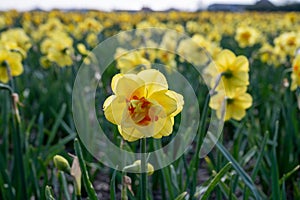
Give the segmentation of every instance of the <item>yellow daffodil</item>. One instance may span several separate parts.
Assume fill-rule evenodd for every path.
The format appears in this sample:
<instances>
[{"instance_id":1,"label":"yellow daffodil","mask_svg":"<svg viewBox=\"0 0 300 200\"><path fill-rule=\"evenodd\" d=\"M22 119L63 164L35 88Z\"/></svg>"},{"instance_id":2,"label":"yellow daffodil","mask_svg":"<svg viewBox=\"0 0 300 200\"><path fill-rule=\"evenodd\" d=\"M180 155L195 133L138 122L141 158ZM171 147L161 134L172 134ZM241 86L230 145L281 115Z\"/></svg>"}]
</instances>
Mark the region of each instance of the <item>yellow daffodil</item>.
<instances>
[{"instance_id":1,"label":"yellow daffodil","mask_svg":"<svg viewBox=\"0 0 300 200\"><path fill-rule=\"evenodd\" d=\"M292 56L296 53L295 52L300 45L300 42L299 33L293 32L286 32L274 39L275 48L276 47L281 50L284 55L288 55Z\"/></svg>"},{"instance_id":2,"label":"yellow daffodil","mask_svg":"<svg viewBox=\"0 0 300 200\"><path fill-rule=\"evenodd\" d=\"M216 110L216 114L220 119L223 113L222 112L226 111L225 113L224 120L226 121L230 119L241 120L246 114L246 109L248 109L252 104L252 98L250 94L246 93L246 88L237 88L234 93L232 93L229 95L224 95L224 93L220 92L215 95L211 98L209 106L213 109Z\"/></svg>"},{"instance_id":3,"label":"yellow daffodil","mask_svg":"<svg viewBox=\"0 0 300 200\"><path fill-rule=\"evenodd\" d=\"M83 43L79 43L78 45L77 43L77 49L78 51L82 57L83 59L84 57L83 62L88 65L92 62L90 61L95 61L96 59L95 55L90 51L86 49L86 47Z\"/></svg>"},{"instance_id":4,"label":"yellow daffodil","mask_svg":"<svg viewBox=\"0 0 300 200\"><path fill-rule=\"evenodd\" d=\"M6 31L1 34L0 41L7 49L17 51L21 53L24 58L26 58L28 49L30 49L32 45L29 37L22 28L15 28Z\"/></svg>"},{"instance_id":5,"label":"yellow daffodil","mask_svg":"<svg viewBox=\"0 0 300 200\"><path fill-rule=\"evenodd\" d=\"M211 82L211 87L215 87L216 83L216 80L218 76L222 76L221 80L222 80L227 95L232 95L232 93L235 93L235 89L241 87L246 88L249 83L249 63L246 57L244 56L237 56L232 52L229 50L223 50L217 55L215 60L214 61L214 65L210 66L206 69L205 73L212 77ZM217 70L215 68L216 66Z\"/></svg>"},{"instance_id":6,"label":"yellow daffodil","mask_svg":"<svg viewBox=\"0 0 300 200\"><path fill-rule=\"evenodd\" d=\"M239 27L236 32L235 40L238 42L239 46L243 48L248 47L250 47L257 43L260 35L258 31L254 28L250 27Z\"/></svg>"},{"instance_id":7,"label":"yellow daffodil","mask_svg":"<svg viewBox=\"0 0 300 200\"><path fill-rule=\"evenodd\" d=\"M104 28L101 23L97 20L93 18L89 17L90 18L87 18L83 21L79 23L76 27L76 28L74 32L74 36L78 39L82 39L82 37L88 33L95 33L96 35Z\"/></svg>"},{"instance_id":8,"label":"yellow daffodil","mask_svg":"<svg viewBox=\"0 0 300 200\"><path fill-rule=\"evenodd\" d=\"M139 72L138 74L118 74L113 77L111 85L114 94L106 99L103 105L104 113L107 120L117 125L120 133L123 138L128 141L133 141L147 137L161 138L163 136L167 136L171 134L173 130L174 118L183 108L184 101L182 95L168 89L168 84L166 79L162 73L154 69L150 69Z\"/></svg>"},{"instance_id":9,"label":"yellow daffodil","mask_svg":"<svg viewBox=\"0 0 300 200\"><path fill-rule=\"evenodd\" d=\"M202 52L204 52L204 48L200 46L195 42L191 39L185 39L181 40L178 46L177 50L178 54L182 57L180 58L183 62L183 58L187 60L187 61L199 66L200 66L208 61L207 56L207 55Z\"/></svg>"},{"instance_id":10,"label":"yellow daffodil","mask_svg":"<svg viewBox=\"0 0 300 200\"><path fill-rule=\"evenodd\" d=\"M12 52L8 50L2 49L0 51L0 81L6 83L9 81L8 69L11 73L11 76L17 76L21 74L22 74L23 71L22 58L20 54L16 52ZM9 70L8 68L9 66Z\"/></svg>"},{"instance_id":11,"label":"yellow daffodil","mask_svg":"<svg viewBox=\"0 0 300 200\"><path fill-rule=\"evenodd\" d=\"M300 54L298 55L297 55L293 62L293 71L291 76L292 80L291 88L292 92L294 90L296 90L296 88L300 86Z\"/></svg>"},{"instance_id":12,"label":"yellow daffodil","mask_svg":"<svg viewBox=\"0 0 300 200\"><path fill-rule=\"evenodd\" d=\"M210 40L199 34L195 34L192 38L192 39L198 46L207 50L214 59L215 57L221 50L221 49L217 43Z\"/></svg>"},{"instance_id":13,"label":"yellow daffodil","mask_svg":"<svg viewBox=\"0 0 300 200\"><path fill-rule=\"evenodd\" d=\"M73 40L64 32L59 32L61 31L57 32L53 32L53 34L51 34L49 38L47 38L42 42L41 47L41 52L46 55L47 59L52 62L56 63L59 67L63 67L72 65L73 62L72 57L74 49L73 48Z\"/></svg>"},{"instance_id":14,"label":"yellow daffodil","mask_svg":"<svg viewBox=\"0 0 300 200\"><path fill-rule=\"evenodd\" d=\"M86 38L86 41L89 46L93 48L97 46L99 42L98 39L98 38L96 33L89 33Z\"/></svg>"},{"instance_id":15,"label":"yellow daffodil","mask_svg":"<svg viewBox=\"0 0 300 200\"><path fill-rule=\"evenodd\" d=\"M117 58L117 68L120 69L121 73L125 73L129 72L136 71L135 69L138 67L143 67L147 69L151 68L151 64L150 61L143 57L141 52L139 51L133 51L121 56L122 57Z\"/></svg>"}]
</instances>

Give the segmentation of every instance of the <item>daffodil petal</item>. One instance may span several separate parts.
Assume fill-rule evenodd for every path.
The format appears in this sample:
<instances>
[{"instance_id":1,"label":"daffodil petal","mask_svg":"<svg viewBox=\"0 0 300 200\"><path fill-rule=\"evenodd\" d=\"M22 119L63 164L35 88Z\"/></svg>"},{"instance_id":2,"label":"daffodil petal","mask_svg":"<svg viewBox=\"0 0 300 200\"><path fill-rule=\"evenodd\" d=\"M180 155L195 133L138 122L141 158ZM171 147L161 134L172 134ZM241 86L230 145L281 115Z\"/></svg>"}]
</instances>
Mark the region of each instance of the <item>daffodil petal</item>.
<instances>
[{"instance_id":1,"label":"daffodil petal","mask_svg":"<svg viewBox=\"0 0 300 200\"><path fill-rule=\"evenodd\" d=\"M233 60L235 60L236 57L234 53L228 50L223 50L222 52L218 54L216 59L215 61L218 67L219 68L223 69L224 67L225 69L228 68L226 67L231 65ZM219 70L222 71L223 73L223 70Z\"/></svg>"},{"instance_id":2,"label":"daffodil petal","mask_svg":"<svg viewBox=\"0 0 300 200\"><path fill-rule=\"evenodd\" d=\"M121 77L118 80L115 84L115 94L118 96L124 96L128 99L133 96L135 95L138 96L144 96L144 91L143 80L140 79L140 78L133 74L126 74Z\"/></svg>"},{"instance_id":3,"label":"daffodil petal","mask_svg":"<svg viewBox=\"0 0 300 200\"><path fill-rule=\"evenodd\" d=\"M236 102L237 100L237 104L240 105L238 106L244 109L246 109L250 107L251 107L253 99L252 101L252 99L251 95L247 93L241 95L237 98Z\"/></svg>"},{"instance_id":4,"label":"daffodil petal","mask_svg":"<svg viewBox=\"0 0 300 200\"><path fill-rule=\"evenodd\" d=\"M232 118L239 121L244 117L246 113L245 109L236 107L236 108L231 110L231 114Z\"/></svg>"},{"instance_id":5,"label":"daffodil petal","mask_svg":"<svg viewBox=\"0 0 300 200\"><path fill-rule=\"evenodd\" d=\"M116 86L120 78L123 77L123 74L116 74L112 79L111 84L111 88L114 93L116 93Z\"/></svg>"},{"instance_id":6,"label":"daffodil petal","mask_svg":"<svg viewBox=\"0 0 300 200\"><path fill-rule=\"evenodd\" d=\"M173 116L175 116L181 112L183 108L184 103L184 99L183 96L173 91L169 90L167 91L167 95L175 99L176 99L177 104L177 108L176 111L171 114Z\"/></svg>"},{"instance_id":7,"label":"daffodil petal","mask_svg":"<svg viewBox=\"0 0 300 200\"><path fill-rule=\"evenodd\" d=\"M7 73L7 69L3 67L0 67L0 81L4 83L7 83L9 79Z\"/></svg>"},{"instance_id":8,"label":"daffodil petal","mask_svg":"<svg viewBox=\"0 0 300 200\"><path fill-rule=\"evenodd\" d=\"M136 141L137 140L141 138L139 137L134 136L137 134L135 132L134 134L134 130L132 131L127 130L129 129L125 129L120 126L118 126L118 129L121 135L124 139L125 140L129 141L130 142Z\"/></svg>"},{"instance_id":9,"label":"daffodil petal","mask_svg":"<svg viewBox=\"0 0 300 200\"><path fill-rule=\"evenodd\" d=\"M233 64L231 66L231 70L233 71L237 70L239 71L248 72L249 70L249 64L248 59L244 56L238 56L235 60Z\"/></svg>"},{"instance_id":10,"label":"daffodil petal","mask_svg":"<svg viewBox=\"0 0 300 200\"><path fill-rule=\"evenodd\" d=\"M219 110L219 109L222 105L222 103L223 103L225 99L225 95L224 92L219 92L211 97L209 105L212 109Z\"/></svg>"},{"instance_id":11,"label":"daffodil petal","mask_svg":"<svg viewBox=\"0 0 300 200\"><path fill-rule=\"evenodd\" d=\"M167 81L165 77L162 73L157 70L153 69L148 69L150 70L144 70L140 72L137 74L140 78L144 80L145 82L146 87L148 96L157 91L163 90L167 90L168 89L168 85Z\"/></svg>"},{"instance_id":12,"label":"daffodil petal","mask_svg":"<svg viewBox=\"0 0 300 200\"><path fill-rule=\"evenodd\" d=\"M176 97L168 95L168 91L160 91L152 94L149 98L155 100L158 104L162 106L164 110L164 113L161 113L162 118L163 117L168 116L173 113L177 110L177 101ZM172 94L171 92L170 94Z\"/></svg>"},{"instance_id":13,"label":"daffodil petal","mask_svg":"<svg viewBox=\"0 0 300 200\"><path fill-rule=\"evenodd\" d=\"M174 117L166 117L168 118L160 119L155 123L155 128L154 132L157 133L152 137L157 138L161 138L163 136L167 136L171 134L173 130L174 121Z\"/></svg>"},{"instance_id":14,"label":"daffodil petal","mask_svg":"<svg viewBox=\"0 0 300 200\"><path fill-rule=\"evenodd\" d=\"M125 111L126 107L126 100L124 97L120 96L112 95L106 99L103 105L104 112L106 119L115 124L116 124L120 125L122 120L122 113Z\"/></svg>"}]
</instances>

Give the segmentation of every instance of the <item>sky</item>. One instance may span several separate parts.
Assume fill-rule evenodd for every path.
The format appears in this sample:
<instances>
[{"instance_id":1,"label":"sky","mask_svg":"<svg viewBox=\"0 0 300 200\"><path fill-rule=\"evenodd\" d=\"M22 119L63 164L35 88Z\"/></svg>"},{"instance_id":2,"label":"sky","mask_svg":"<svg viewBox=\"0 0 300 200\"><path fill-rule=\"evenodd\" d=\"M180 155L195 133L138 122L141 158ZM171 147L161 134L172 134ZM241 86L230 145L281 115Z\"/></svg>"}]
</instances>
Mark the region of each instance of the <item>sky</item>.
<instances>
[{"instance_id":1,"label":"sky","mask_svg":"<svg viewBox=\"0 0 300 200\"><path fill-rule=\"evenodd\" d=\"M95 9L109 11L115 9L134 10L138 10L145 6L145 7L149 7L154 10L165 10L171 8L175 8L189 11L193 11L200 7L204 8L211 4L216 3L221 3L244 4L253 4L258 0L2 0L0 4L0 10L4 10L15 9L23 11L39 8L45 10L50 10L54 8L63 9L68 9L72 8L77 9ZM276 5L278 5L290 2L300 2L300 0L269 0Z\"/></svg>"}]
</instances>

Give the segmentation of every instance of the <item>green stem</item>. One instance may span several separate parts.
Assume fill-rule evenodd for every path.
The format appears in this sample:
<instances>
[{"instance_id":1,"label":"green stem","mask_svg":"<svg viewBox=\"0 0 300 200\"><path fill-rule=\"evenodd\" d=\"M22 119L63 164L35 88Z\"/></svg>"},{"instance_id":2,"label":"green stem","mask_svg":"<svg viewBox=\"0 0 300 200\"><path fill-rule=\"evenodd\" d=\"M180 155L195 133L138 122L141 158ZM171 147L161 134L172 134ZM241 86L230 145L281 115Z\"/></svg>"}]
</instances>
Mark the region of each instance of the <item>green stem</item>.
<instances>
[{"instance_id":1,"label":"green stem","mask_svg":"<svg viewBox=\"0 0 300 200\"><path fill-rule=\"evenodd\" d=\"M91 182L90 181L88 173L85 162L83 156L81 147L77 138L75 138L74 143L75 151L76 155L78 158L82 175L83 180L86 191L90 200L98 200L97 195Z\"/></svg>"},{"instance_id":2,"label":"green stem","mask_svg":"<svg viewBox=\"0 0 300 200\"><path fill-rule=\"evenodd\" d=\"M146 154L146 138L142 138L141 141L141 192L140 199L142 200L147 199L147 171Z\"/></svg>"},{"instance_id":3,"label":"green stem","mask_svg":"<svg viewBox=\"0 0 300 200\"><path fill-rule=\"evenodd\" d=\"M13 125L13 132L12 137L14 149L14 156L15 161L14 166L17 173L17 180L16 185L17 193L16 191L17 197L18 198L23 197L27 198L26 181L26 177L24 168L23 149L23 145L24 143L22 137L22 132L20 116L19 115L17 102L14 95L16 90L10 67L8 65L7 68L7 73L10 81L9 82L10 86L7 86L2 84L0 85L1 89L5 89L9 91L10 91L13 117L12 123Z\"/></svg>"},{"instance_id":4,"label":"green stem","mask_svg":"<svg viewBox=\"0 0 300 200\"><path fill-rule=\"evenodd\" d=\"M203 110L203 114L200 122L200 126L198 130L197 136L197 140L196 153L191 162L192 173L191 194L192 196L195 192L195 191L197 183L197 176L199 165L199 158L201 146L203 141L204 135L206 128L205 129L206 120L208 113L208 106L210 99L210 94L208 94L206 98Z\"/></svg>"}]
</instances>

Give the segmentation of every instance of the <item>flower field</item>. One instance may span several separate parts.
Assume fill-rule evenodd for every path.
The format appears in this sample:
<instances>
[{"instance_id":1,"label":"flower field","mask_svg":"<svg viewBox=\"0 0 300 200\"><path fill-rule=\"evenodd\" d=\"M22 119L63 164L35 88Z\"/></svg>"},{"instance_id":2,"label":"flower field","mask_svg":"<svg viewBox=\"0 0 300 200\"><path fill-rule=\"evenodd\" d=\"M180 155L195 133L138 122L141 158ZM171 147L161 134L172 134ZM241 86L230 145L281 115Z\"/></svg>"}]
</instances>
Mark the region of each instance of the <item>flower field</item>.
<instances>
[{"instance_id":1,"label":"flower field","mask_svg":"<svg viewBox=\"0 0 300 200\"><path fill-rule=\"evenodd\" d=\"M300 13L270 12L266 13L252 12L235 13L225 12L135 12L65 11L55 10L47 12L42 11L20 12L13 10L0 13L0 199L123 199L167 200L204 199L300 199Z\"/></svg>"}]
</instances>

